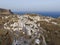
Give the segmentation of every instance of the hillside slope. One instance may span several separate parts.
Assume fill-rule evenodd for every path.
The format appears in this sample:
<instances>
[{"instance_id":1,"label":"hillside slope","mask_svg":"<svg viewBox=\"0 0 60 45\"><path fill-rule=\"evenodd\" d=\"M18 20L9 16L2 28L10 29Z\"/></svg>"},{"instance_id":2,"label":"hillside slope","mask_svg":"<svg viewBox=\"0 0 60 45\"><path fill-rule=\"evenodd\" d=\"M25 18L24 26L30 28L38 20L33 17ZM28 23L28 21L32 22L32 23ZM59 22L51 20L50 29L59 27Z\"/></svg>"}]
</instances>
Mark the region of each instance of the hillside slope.
<instances>
[{"instance_id":1,"label":"hillside slope","mask_svg":"<svg viewBox=\"0 0 60 45\"><path fill-rule=\"evenodd\" d=\"M32 14L18 15L11 14L7 15L9 14L5 15L0 14L0 45L60 45L60 19L58 18L54 18L50 17L40 16L36 14Z\"/></svg>"}]
</instances>

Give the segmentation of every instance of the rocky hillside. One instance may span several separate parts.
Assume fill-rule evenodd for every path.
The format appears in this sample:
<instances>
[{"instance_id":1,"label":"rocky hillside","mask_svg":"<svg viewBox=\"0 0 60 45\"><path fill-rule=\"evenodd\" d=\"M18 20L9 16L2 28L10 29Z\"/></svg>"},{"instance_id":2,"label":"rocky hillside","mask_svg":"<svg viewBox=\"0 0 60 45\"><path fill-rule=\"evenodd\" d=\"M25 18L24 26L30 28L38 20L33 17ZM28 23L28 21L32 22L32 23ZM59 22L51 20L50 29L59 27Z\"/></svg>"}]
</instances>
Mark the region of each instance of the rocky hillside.
<instances>
[{"instance_id":1,"label":"rocky hillside","mask_svg":"<svg viewBox=\"0 0 60 45\"><path fill-rule=\"evenodd\" d=\"M1 14L4 15L8 15L6 14L10 15L8 14L14 14L10 11L12 10L0 8L0 16Z\"/></svg>"},{"instance_id":2,"label":"rocky hillside","mask_svg":"<svg viewBox=\"0 0 60 45\"><path fill-rule=\"evenodd\" d=\"M8 15L8 14L3 16L3 15L0 14L0 45L60 45L60 19L58 18L54 18L50 17L40 16L36 14L31 14L19 15L15 15L10 13L10 15Z\"/></svg>"}]
</instances>

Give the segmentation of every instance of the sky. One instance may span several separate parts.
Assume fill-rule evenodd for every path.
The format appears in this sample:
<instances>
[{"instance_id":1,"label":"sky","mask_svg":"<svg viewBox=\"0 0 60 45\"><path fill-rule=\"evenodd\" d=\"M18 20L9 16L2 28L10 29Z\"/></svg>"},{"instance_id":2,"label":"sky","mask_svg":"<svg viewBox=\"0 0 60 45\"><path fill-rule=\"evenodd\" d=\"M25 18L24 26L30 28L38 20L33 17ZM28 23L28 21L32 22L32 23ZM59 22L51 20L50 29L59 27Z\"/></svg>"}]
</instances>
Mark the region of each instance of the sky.
<instances>
[{"instance_id":1,"label":"sky","mask_svg":"<svg viewBox=\"0 0 60 45\"><path fill-rule=\"evenodd\" d=\"M60 10L60 0L0 0L0 8L11 9L12 10L25 11L55 11L59 12Z\"/></svg>"}]
</instances>

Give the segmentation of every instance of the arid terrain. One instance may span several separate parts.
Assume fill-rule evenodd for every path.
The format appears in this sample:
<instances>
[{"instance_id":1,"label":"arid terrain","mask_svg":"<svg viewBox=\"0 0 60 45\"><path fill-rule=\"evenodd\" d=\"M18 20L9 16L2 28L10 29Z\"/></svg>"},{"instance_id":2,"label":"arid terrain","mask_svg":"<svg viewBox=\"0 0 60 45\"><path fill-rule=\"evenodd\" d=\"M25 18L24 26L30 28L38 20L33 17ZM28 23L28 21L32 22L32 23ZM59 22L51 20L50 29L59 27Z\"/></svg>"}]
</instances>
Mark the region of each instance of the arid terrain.
<instances>
[{"instance_id":1,"label":"arid terrain","mask_svg":"<svg viewBox=\"0 0 60 45\"><path fill-rule=\"evenodd\" d=\"M4 9L0 8L0 45L60 45L60 18L58 17L59 18L48 17L36 14L29 14L21 15L15 14L12 12L10 11L12 10Z\"/></svg>"}]
</instances>

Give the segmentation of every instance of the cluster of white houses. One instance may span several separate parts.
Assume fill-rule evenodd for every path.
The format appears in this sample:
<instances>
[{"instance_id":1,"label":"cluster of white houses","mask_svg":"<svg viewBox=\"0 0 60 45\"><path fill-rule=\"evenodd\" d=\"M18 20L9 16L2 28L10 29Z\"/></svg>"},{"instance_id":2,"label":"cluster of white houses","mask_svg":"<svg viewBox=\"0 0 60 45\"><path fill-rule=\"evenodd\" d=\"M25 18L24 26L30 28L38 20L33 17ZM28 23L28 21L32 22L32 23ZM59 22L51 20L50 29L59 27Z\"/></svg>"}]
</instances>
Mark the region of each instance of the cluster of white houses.
<instances>
[{"instance_id":1,"label":"cluster of white houses","mask_svg":"<svg viewBox=\"0 0 60 45\"><path fill-rule=\"evenodd\" d=\"M39 37L41 35L41 33L39 33L40 29L39 28L40 27L40 23L35 23L39 21L47 21L48 23L51 19L49 19L47 20L47 19L43 19L43 17L40 17L40 16L29 16L29 15L21 15L21 16L17 15L18 21L11 24L9 23L8 22L4 24L4 29L7 29L11 31L17 31L18 33L15 34L19 36L19 31L22 31L22 33L32 37L32 38L28 40L28 39L26 39L24 37L19 37L18 39L14 39L14 41L13 41L13 45L29 45L32 41L31 40L34 40L34 44L33 45L37 44L37 45L40 45L41 40L39 38L41 38ZM43 41L42 41L44 43L44 45L46 45L46 43L44 37L42 36L42 39ZM27 44L24 44L24 41L27 41L25 43L27 42ZM14 20L13 20L14 21ZM9 25L9 26L8 26ZM34 39L35 39L35 40Z\"/></svg>"}]
</instances>

